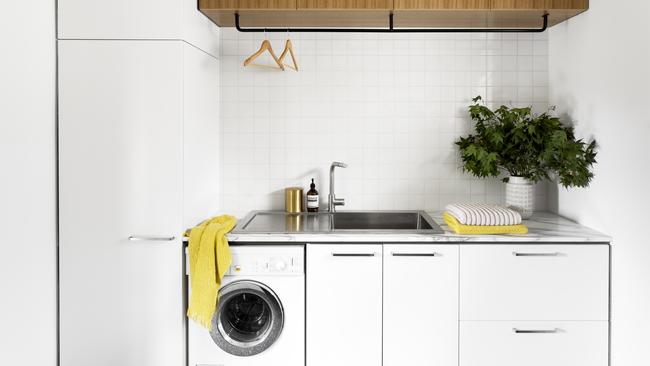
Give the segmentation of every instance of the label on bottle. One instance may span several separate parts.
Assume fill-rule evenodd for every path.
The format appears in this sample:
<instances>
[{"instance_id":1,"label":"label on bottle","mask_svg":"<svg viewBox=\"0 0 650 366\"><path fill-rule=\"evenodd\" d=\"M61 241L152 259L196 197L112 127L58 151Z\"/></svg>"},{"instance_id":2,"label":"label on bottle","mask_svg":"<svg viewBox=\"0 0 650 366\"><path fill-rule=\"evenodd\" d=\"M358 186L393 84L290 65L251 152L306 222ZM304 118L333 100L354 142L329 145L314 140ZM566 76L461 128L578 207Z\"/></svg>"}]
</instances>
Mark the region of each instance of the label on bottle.
<instances>
[{"instance_id":1,"label":"label on bottle","mask_svg":"<svg viewBox=\"0 0 650 366\"><path fill-rule=\"evenodd\" d=\"M317 195L307 195L307 208L319 208L319 196Z\"/></svg>"}]
</instances>

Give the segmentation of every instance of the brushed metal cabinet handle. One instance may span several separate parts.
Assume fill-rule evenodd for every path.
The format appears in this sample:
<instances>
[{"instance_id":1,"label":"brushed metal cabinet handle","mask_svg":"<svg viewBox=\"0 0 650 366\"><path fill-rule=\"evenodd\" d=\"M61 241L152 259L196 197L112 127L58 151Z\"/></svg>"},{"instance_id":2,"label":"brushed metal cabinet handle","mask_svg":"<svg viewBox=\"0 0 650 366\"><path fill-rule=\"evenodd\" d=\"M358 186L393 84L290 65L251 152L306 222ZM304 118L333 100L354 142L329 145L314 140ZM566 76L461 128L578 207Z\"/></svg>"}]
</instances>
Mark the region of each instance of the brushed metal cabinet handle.
<instances>
[{"instance_id":1,"label":"brushed metal cabinet handle","mask_svg":"<svg viewBox=\"0 0 650 366\"><path fill-rule=\"evenodd\" d=\"M175 236L167 237L148 236L144 236L132 235L128 237L129 242L130 241L173 241L177 238Z\"/></svg>"},{"instance_id":2,"label":"brushed metal cabinet handle","mask_svg":"<svg viewBox=\"0 0 650 366\"><path fill-rule=\"evenodd\" d=\"M332 253L332 256L335 257L373 257L377 254L375 253Z\"/></svg>"},{"instance_id":3,"label":"brushed metal cabinet handle","mask_svg":"<svg viewBox=\"0 0 650 366\"><path fill-rule=\"evenodd\" d=\"M514 333L519 334L552 334L559 333L560 329L557 328L553 329L523 329L513 328Z\"/></svg>"},{"instance_id":4,"label":"brushed metal cabinet handle","mask_svg":"<svg viewBox=\"0 0 650 366\"><path fill-rule=\"evenodd\" d=\"M517 257L555 257L560 256L560 252L544 253L529 253L517 252L513 252L512 254Z\"/></svg>"},{"instance_id":5,"label":"brushed metal cabinet handle","mask_svg":"<svg viewBox=\"0 0 650 366\"><path fill-rule=\"evenodd\" d=\"M438 253L391 253L392 256L397 257L431 257L442 256Z\"/></svg>"}]
</instances>

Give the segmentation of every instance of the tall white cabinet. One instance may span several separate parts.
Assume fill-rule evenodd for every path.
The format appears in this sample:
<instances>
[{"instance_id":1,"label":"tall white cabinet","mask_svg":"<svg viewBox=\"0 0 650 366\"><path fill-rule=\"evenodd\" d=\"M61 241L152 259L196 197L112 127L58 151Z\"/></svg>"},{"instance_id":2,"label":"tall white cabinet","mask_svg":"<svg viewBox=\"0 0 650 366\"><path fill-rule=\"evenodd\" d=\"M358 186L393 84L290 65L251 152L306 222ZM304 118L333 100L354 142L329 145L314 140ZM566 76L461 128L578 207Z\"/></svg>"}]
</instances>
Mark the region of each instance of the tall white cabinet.
<instances>
[{"instance_id":1,"label":"tall white cabinet","mask_svg":"<svg viewBox=\"0 0 650 366\"><path fill-rule=\"evenodd\" d=\"M59 155L60 233L59 245L60 327L60 365L185 366L183 262L182 236L184 230L218 211L219 166L219 29L199 12L194 0L131 1L59 0L57 4L58 28Z\"/></svg>"},{"instance_id":2,"label":"tall white cabinet","mask_svg":"<svg viewBox=\"0 0 650 366\"><path fill-rule=\"evenodd\" d=\"M59 144L60 240L60 365L184 366L184 312L182 278L183 253L181 240L184 230L217 210L218 158L218 59L182 41L99 41L59 40Z\"/></svg>"}]
</instances>

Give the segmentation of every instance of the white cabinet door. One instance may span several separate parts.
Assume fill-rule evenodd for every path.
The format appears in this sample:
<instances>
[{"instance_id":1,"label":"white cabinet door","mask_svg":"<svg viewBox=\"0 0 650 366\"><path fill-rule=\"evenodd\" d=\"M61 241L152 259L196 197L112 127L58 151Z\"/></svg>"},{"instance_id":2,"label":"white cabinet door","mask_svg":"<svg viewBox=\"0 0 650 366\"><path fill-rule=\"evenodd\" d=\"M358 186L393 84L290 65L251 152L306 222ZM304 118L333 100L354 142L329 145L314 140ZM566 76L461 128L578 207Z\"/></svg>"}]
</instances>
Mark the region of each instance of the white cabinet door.
<instances>
[{"instance_id":1,"label":"white cabinet door","mask_svg":"<svg viewBox=\"0 0 650 366\"><path fill-rule=\"evenodd\" d=\"M460 328L460 366L604 366L608 366L608 322L601 321L554 322L462 321Z\"/></svg>"},{"instance_id":2,"label":"white cabinet door","mask_svg":"<svg viewBox=\"0 0 650 366\"><path fill-rule=\"evenodd\" d=\"M63 39L141 39L186 40L206 52L218 57L219 53L219 28L199 11L196 0L89 0L58 0L58 38Z\"/></svg>"},{"instance_id":3,"label":"white cabinet door","mask_svg":"<svg viewBox=\"0 0 650 366\"><path fill-rule=\"evenodd\" d=\"M219 171L220 144L219 135L220 131L219 120L219 61L215 58L190 45L183 43L184 66L184 130L183 134L184 146L183 162L184 171L183 175L184 179L184 227L188 228L194 226L204 219L218 213L219 205Z\"/></svg>"},{"instance_id":4,"label":"white cabinet door","mask_svg":"<svg viewBox=\"0 0 650 366\"><path fill-rule=\"evenodd\" d=\"M182 117L182 41L59 41L59 59L60 265L60 349L61 365L70 366L178 366L184 363L182 272ZM160 237L152 241L129 241L131 235Z\"/></svg>"},{"instance_id":5,"label":"white cabinet door","mask_svg":"<svg viewBox=\"0 0 650 366\"><path fill-rule=\"evenodd\" d=\"M609 269L609 246L594 244L581 245L462 245L460 251L460 320L608 320Z\"/></svg>"},{"instance_id":6,"label":"white cabinet door","mask_svg":"<svg viewBox=\"0 0 650 366\"><path fill-rule=\"evenodd\" d=\"M307 245L307 321L306 326L307 366L359 366L381 366L382 362L382 245L355 245L349 244L333 245Z\"/></svg>"},{"instance_id":7,"label":"white cabinet door","mask_svg":"<svg viewBox=\"0 0 650 366\"><path fill-rule=\"evenodd\" d=\"M93 0L58 0L58 38L71 39L173 39L177 38L181 32L180 22L181 6L180 0L113 0L109 1Z\"/></svg>"},{"instance_id":8,"label":"white cabinet door","mask_svg":"<svg viewBox=\"0 0 650 366\"><path fill-rule=\"evenodd\" d=\"M400 366L406 363L411 366L458 366L458 245L384 245L384 262L383 357L383 366Z\"/></svg>"}]
</instances>

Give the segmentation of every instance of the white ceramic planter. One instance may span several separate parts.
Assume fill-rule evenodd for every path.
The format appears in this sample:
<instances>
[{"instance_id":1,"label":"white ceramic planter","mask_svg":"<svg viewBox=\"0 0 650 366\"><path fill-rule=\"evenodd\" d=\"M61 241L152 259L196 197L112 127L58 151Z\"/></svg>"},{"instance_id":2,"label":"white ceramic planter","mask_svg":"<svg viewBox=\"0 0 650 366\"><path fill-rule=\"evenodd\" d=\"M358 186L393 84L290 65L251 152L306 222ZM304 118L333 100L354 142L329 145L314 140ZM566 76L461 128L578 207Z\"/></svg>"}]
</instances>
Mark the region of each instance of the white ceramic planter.
<instances>
[{"instance_id":1,"label":"white ceramic planter","mask_svg":"<svg viewBox=\"0 0 650 366\"><path fill-rule=\"evenodd\" d=\"M531 217L534 210L534 187L533 183L526 179L521 177L510 177L508 183L506 183L506 206L520 213L523 219L527 219Z\"/></svg>"}]
</instances>

